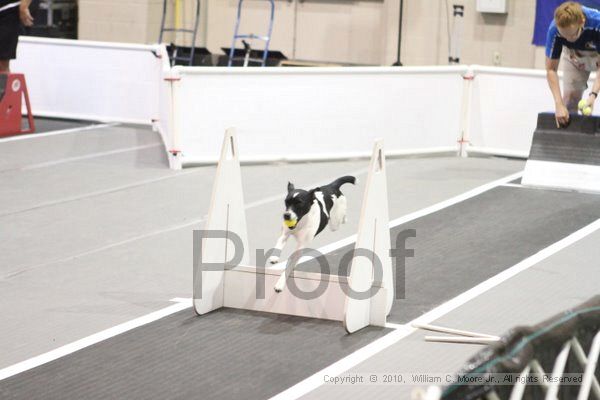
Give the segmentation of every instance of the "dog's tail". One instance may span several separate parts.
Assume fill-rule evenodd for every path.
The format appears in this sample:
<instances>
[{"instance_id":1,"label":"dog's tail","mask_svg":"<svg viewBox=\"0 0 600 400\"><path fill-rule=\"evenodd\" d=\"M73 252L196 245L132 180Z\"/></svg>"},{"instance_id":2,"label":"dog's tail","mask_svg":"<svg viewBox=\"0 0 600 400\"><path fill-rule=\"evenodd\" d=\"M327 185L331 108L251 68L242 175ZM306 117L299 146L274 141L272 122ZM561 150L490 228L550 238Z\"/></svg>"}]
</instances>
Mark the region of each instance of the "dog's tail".
<instances>
[{"instance_id":1,"label":"dog's tail","mask_svg":"<svg viewBox=\"0 0 600 400\"><path fill-rule=\"evenodd\" d=\"M337 179L331 183L331 186L337 190L344 184L348 183L355 184L356 180L357 179L353 176L344 176Z\"/></svg>"}]
</instances>

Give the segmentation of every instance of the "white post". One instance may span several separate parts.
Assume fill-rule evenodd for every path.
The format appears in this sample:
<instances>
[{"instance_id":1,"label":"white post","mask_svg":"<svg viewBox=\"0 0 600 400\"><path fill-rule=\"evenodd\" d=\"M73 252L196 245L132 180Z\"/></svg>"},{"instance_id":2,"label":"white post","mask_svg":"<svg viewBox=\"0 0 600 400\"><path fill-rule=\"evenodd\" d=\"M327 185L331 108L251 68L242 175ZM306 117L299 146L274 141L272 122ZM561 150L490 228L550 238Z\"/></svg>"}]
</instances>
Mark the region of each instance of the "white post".
<instances>
[{"instance_id":1,"label":"white post","mask_svg":"<svg viewBox=\"0 0 600 400\"><path fill-rule=\"evenodd\" d=\"M468 148L470 137L471 120L472 98L473 87L475 76L474 71L470 68L463 77L463 94L461 107L459 140L458 138L459 146L459 155L464 158L468 156Z\"/></svg>"},{"instance_id":2,"label":"white post","mask_svg":"<svg viewBox=\"0 0 600 400\"><path fill-rule=\"evenodd\" d=\"M197 313L201 315L223 306L224 302L224 274L225 264L231 261L236 252L243 251L240 263L247 264L249 259L248 239L243 196L241 174L235 133L235 129L231 128L226 131L214 184L207 222L204 231L226 231L226 238L206 238L202 240L202 248L201 255L203 263L212 263L207 268L195 267L194 276L194 294L201 290L199 298L194 297L194 307ZM234 248L234 243L231 239L233 233L241 239L242 249Z\"/></svg>"},{"instance_id":3,"label":"white post","mask_svg":"<svg viewBox=\"0 0 600 400\"><path fill-rule=\"evenodd\" d=\"M378 259L382 284L380 290L385 290L385 304L378 304L372 293L366 298L357 298L351 294L346 298L344 324L345 329L351 333L369 325L384 326L394 300L394 291L390 251L391 245L390 238L385 157L383 147L383 140L377 140L374 146L363 200L355 250L365 249L374 253ZM352 260L348 278L348 286L356 293L367 293L372 289L375 273L373 260L362 255L358 255Z\"/></svg>"}]
</instances>

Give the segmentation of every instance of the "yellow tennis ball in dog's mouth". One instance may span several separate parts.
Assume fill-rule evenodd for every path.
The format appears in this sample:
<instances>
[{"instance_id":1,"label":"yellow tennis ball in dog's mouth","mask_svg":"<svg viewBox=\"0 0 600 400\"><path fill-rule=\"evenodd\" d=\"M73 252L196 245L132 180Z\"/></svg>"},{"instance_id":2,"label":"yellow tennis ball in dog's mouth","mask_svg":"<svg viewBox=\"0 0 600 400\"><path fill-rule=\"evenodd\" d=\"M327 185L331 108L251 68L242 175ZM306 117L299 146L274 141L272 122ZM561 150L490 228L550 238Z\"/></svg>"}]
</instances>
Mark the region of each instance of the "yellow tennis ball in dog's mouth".
<instances>
[{"instance_id":1,"label":"yellow tennis ball in dog's mouth","mask_svg":"<svg viewBox=\"0 0 600 400\"><path fill-rule=\"evenodd\" d=\"M293 228L292 229L296 226L297 222L297 220L284 220L284 225L289 228Z\"/></svg>"},{"instance_id":2,"label":"yellow tennis ball in dog's mouth","mask_svg":"<svg viewBox=\"0 0 600 400\"><path fill-rule=\"evenodd\" d=\"M585 107L582 111L582 113L584 116L588 116L592 114L592 108L588 106L589 107Z\"/></svg>"}]
</instances>

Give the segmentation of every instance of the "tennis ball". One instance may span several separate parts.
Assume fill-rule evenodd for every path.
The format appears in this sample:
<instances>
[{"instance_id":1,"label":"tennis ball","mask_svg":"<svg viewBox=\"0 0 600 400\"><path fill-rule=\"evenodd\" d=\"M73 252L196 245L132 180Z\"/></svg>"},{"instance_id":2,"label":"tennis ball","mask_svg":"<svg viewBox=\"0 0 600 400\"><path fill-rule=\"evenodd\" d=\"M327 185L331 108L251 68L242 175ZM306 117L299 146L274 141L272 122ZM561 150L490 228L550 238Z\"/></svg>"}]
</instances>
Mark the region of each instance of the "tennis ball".
<instances>
[{"instance_id":1,"label":"tennis ball","mask_svg":"<svg viewBox=\"0 0 600 400\"><path fill-rule=\"evenodd\" d=\"M297 220L284 220L284 225L288 227L289 228L294 228L296 226L297 222Z\"/></svg>"},{"instance_id":2,"label":"tennis ball","mask_svg":"<svg viewBox=\"0 0 600 400\"><path fill-rule=\"evenodd\" d=\"M583 110L587 107L587 103L585 99L581 99L583 100L580 100L578 104L578 108L579 110Z\"/></svg>"},{"instance_id":3,"label":"tennis ball","mask_svg":"<svg viewBox=\"0 0 600 400\"><path fill-rule=\"evenodd\" d=\"M592 108L588 106L589 107L585 107L582 112L584 116L588 116L592 114Z\"/></svg>"}]
</instances>

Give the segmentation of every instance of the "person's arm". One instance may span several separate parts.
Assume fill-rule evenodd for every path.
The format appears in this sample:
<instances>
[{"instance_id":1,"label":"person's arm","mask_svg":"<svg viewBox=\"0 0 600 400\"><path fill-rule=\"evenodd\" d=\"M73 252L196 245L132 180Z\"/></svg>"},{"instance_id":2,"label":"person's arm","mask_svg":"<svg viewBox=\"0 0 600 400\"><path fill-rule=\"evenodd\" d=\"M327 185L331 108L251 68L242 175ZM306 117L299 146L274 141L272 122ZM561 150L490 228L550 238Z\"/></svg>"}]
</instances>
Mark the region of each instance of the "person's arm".
<instances>
[{"instance_id":1,"label":"person's arm","mask_svg":"<svg viewBox=\"0 0 600 400\"><path fill-rule=\"evenodd\" d=\"M23 25L29 27L33 25L33 18L31 15L29 8L30 4L31 4L32 0L21 0L20 3L19 9L20 13L20 19Z\"/></svg>"},{"instance_id":2,"label":"person's arm","mask_svg":"<svg viewBox=\"0 0 600 400\"><path fill-rule=\"evenodd\" d=\"M596 76L592 89L588 98L586 101L588 106L593 110L594 104L594 103L597 99L598 93L600 89L600 65L599 65L596 71Z\"/></svg>"},{"instance_id":3,"label":"person's arm","mask_svg":"<svg viewBox=\"0 0 600 400\"><path fill-rule=\"evenodd\" d=\"M569 121L569 114L568 110L564 104L561 93L560 88L558 74L558 68L560 59L553 59L546 57L546 75L548 84L554 99L555 107L555 115L557 126L558 127L567 125Z\"/></svg>"}]
</instances>

